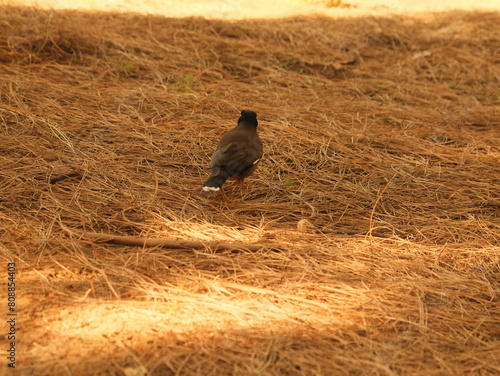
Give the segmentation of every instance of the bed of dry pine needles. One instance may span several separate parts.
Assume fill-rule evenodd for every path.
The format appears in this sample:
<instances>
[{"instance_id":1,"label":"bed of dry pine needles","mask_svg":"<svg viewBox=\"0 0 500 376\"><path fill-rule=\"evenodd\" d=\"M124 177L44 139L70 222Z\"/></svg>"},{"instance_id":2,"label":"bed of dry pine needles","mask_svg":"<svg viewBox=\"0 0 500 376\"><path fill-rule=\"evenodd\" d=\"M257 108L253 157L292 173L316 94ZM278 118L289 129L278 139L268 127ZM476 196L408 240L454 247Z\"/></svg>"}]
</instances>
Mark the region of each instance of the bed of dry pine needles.
<instances>
[{"instance_id":1,"label":"bed of dry pine needles","mask_svg":"<svg viewBox=\"0 0 500 376\"><path fill-rule=\"evenodd\" d=\"M498 13L449 12L416 17L364 17L339 19L308 17L273 20L220 21L194 18L176 19L132 14L53 11L6 6L0 8L0 256L4 279L7 262L16 262L18 325L16 375L125 375L492 375L500 373L500 67L500 18ZM228 203L200 189L209 172L209 158L220 136L235 125L241 109L256 110L266 155L255 174L241 187L227 183ZM199 248L140 247L104 244L85 236L86 232L179 240L264 245L259 250ZM9 344L4 329L0 336L2 350Z\"/></svg>"}]
</instances>

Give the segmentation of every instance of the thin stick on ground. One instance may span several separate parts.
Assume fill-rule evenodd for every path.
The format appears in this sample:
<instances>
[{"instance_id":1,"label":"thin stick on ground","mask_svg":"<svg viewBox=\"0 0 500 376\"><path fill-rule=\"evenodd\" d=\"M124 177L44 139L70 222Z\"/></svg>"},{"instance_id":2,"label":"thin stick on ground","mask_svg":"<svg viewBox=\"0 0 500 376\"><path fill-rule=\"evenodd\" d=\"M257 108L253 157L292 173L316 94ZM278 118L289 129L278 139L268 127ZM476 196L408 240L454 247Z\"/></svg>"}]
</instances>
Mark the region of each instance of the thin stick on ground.
<instances>
[{"instance_id":1,"label":"thin stick on ground","mask_svg":"<svg viewBox=\"0 0 500 376\"><path fill-rule=\"evenodd\" d=\"M109 234L80 231L73 229L65 228L66 231L81 238L87 238L96 242L100 242L114 244L129 246L150 247L157 247L189 249L193 249L208 248L215 251L220 250L246 250L254 252L266 249L279 250L277 246L269 244L254 244L232 243L228 243L209 241L201 241L159 238L153 238L115 235Z\"/></svg>"}]
</instances>

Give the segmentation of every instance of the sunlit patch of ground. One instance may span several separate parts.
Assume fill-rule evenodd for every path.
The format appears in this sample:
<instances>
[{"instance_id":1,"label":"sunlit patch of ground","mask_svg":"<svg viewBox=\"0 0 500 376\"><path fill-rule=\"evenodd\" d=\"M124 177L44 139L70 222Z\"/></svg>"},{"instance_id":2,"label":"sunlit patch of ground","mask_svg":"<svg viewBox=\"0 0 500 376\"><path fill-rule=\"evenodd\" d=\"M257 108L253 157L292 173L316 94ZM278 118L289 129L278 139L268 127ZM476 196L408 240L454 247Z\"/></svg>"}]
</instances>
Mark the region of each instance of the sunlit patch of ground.
<instances>
[{"instance_id":1,"label":"sunlit patch of ground","mask_svg":"<svg viewBox=\"0 0 500 376\"><path fill-rule=\"evenodd\" d=\"M412 16L431 2L342 2L344 9L302 2L276 2L273 8L258 2L140 2L86 2L87 9L110 10L106 13L2 6L0 19L0 277L7 262L17 263L17 375L49 376L280 375L500 375L498 304L500 293L500 170L499 15L495 12L464 11L465 5L486 6L487 2L442 2L439 6L460 6L463 10ZM222 133L233 126L244 107L259 113L259 131L266 145L262 164L242 189L228 184L229 203L200 191L212 151ZM85 236L85 231L158 238L264 244L257 252L239 249L135 247L97 243ZM323 14L356 14L360 17L305 17L270 19L309 11ZM212 19L133 15L130 10L173 16L202 15ZM11 346L4 332L0 333L0 348ZM410 4L413 10L400 16L401 4ZM254 18L233 22L216 18ZM3 376L6 359L0 361Z\"/></svg>"},{"instance_id":2,"label":"sunlit patch of ground","mask_svg":"<svg viewBox=\"0 0 500 376\"><path fill-rule=\"evenodd\" d=\"M171 17L177 17L196 16L208 18L238 19L255 18L274 18L316 14L347 17L352 16L406 14L416 15L415 13L457 10L500 10L500 3L496 0L446 0L442 1L424 0L419 1L403 0L279 0L272 1L264 0L147 0L143 1L135 0L28 0L16 0L15 3L38 6L51 9L75 9L108 11L137 12L147 14L156 14Z\"/></svg>"}]
</instances>

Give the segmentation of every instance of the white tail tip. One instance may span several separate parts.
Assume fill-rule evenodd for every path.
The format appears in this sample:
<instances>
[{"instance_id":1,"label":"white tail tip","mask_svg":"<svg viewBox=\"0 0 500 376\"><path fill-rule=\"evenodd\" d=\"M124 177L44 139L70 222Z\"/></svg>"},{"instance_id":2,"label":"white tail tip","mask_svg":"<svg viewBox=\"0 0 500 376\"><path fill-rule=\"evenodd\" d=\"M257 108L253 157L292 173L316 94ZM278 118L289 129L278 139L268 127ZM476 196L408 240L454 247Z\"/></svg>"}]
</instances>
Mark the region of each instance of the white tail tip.
<instances>
[{"instance_id":1,"label":"white tail tip","mask_svg":"<svg viewBox=\"0 0 500 376\"><path fill-rule=\"evenodd\" d=\"M218 187L213 187L203 186L203 190L206 191L218 191L221 189Z\"/></svg>"}]
</instances>

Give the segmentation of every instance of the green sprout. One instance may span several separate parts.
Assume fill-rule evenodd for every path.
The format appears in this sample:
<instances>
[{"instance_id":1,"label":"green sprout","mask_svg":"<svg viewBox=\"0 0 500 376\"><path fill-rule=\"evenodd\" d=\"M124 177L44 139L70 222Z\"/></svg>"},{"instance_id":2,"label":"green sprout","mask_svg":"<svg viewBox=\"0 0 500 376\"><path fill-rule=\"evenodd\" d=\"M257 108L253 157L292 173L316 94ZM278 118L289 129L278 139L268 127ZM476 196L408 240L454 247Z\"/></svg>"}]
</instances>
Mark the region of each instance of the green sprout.
<instances>
[{"instance_id":1,"label":"green sprout","mask_svg":"<svg viewBox=\"0 0 500 376\"><path fill-rule=\"evenodd\" d=\"M192 92L191 86L192 87L194 81L194 77L192 73L188 73L185 77L180 77L177 79L175 84L177 88L177 91L181 92L186 93Z\"/></svg>"}]
</instances>

